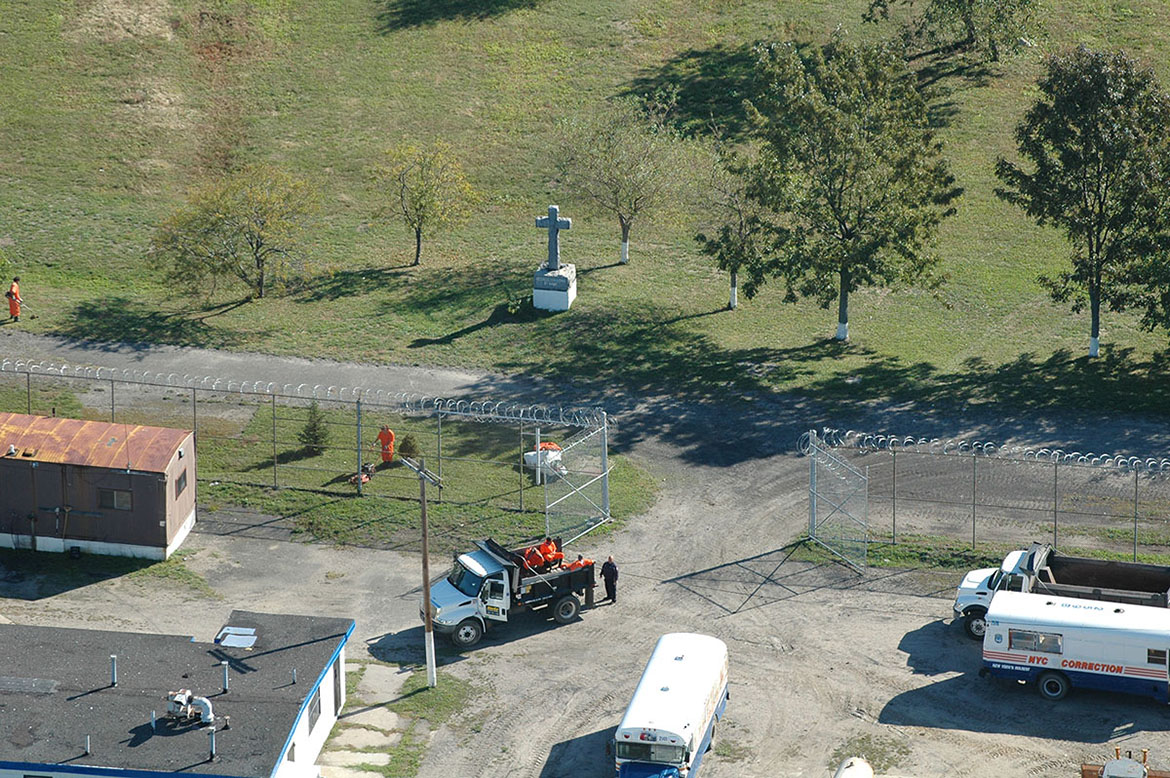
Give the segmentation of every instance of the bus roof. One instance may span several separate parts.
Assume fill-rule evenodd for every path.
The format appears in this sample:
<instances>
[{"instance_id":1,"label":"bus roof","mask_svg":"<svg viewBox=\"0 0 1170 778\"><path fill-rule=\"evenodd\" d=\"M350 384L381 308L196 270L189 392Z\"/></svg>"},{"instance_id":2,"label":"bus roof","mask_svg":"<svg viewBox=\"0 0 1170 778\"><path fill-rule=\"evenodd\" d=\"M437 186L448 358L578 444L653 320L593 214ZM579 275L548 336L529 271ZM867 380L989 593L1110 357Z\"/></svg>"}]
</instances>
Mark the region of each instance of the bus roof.
<instances>
[{"instance_id":1,"label":"bus roof","mask_svg":"<svg viewBox=\"0 0 1170 778\"><path fill-rule=\"evenodd\" d=\"M987 614L989 624L1025 622L1031 626L1057 628L1066 627L1119 629L1139 634L1170 635L1170 609L1093 600L1006 591L998 591L993 598Z\"/></svg>"},{"instance_id":2,"label":"bus roof","mask_svg":"<svg viewBox=\"0 0 1170 778\"><path fill-rule=\"evenodd\" d=\"M654 729L677 739L681 745L695 746L692 740L704 728L708 702L718 703L717 696L726 680L728 650L723 641L710 636L691 633L669 633L660 638L648 662L616 734L620 742L624 730Z\"/></svg>"}]
</instances>

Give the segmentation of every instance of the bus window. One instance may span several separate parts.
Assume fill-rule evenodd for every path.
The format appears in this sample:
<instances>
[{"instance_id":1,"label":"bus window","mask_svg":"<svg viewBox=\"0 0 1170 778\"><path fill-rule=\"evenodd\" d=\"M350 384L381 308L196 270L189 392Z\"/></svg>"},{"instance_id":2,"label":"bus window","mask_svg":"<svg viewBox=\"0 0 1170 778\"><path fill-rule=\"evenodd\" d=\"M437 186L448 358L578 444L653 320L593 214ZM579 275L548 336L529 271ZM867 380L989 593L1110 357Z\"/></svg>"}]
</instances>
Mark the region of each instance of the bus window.
<instances>
[{"instance_id":1,"label":"bus window","mask_svg":"<svg viewBox=\"0 0 1170 778\"><path fill-rule=\"evenodd\" d=\"M644 762L649 762L673 764L681 764L684 756L683 746L664 744L617 742L616 757L623 759L629 759Z\"/></svg>"}]
</instances>

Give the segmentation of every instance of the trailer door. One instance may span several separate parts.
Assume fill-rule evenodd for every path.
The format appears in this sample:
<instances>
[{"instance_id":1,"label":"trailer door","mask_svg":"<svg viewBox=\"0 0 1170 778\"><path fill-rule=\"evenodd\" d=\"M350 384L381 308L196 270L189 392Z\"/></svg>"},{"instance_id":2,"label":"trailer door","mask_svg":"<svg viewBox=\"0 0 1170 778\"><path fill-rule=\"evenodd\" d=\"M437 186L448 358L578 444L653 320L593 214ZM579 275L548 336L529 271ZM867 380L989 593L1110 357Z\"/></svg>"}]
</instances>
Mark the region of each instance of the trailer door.
<instances>
[{"instance_id":1,"label":"trailer door","mask_svg":"<svg viewBox=\"0 0 1170 778\"><path fill-rule=\"evenodd\" d=\"M488 619L499 621L507 621L509 599L506 585L503 574L501 573L486 580L483 593L485 608L485 614Z\"/></svg>"}]
</instances>

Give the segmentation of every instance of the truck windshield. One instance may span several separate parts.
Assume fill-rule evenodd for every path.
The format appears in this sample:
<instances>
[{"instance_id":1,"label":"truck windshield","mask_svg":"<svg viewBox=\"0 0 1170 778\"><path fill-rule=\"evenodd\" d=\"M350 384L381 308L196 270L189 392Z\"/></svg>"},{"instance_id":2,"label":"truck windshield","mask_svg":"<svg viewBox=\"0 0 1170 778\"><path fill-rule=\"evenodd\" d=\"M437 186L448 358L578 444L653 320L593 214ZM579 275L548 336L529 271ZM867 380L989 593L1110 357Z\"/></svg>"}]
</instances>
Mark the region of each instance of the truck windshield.
<instances>
[{"instance_id":1,"label":"truck windshield","mask_svg":"<svg viewBox=\"0 0 1170 778\"><path fill-rule=\"evenodd\" d=\"M1001 568L993 573L988 582L988 588L992 591L997 591L1003 578L1003 572Z\"/></svg>"},{"instance_id":2,"label":"truck windshield","mask_svg":"<svg viewBox=\"0 0 1170 778\"><path fill-rule=\"evenodd\" d=\"M461 564L456 563L447 579L457 590L470 597L477 597L483 584L483 579L471 572Z\"/></svg>"},{"instance_id":3,"label":"truck windshield","mask_svg":"<svg viewBox=\"0 0 1170 778\"><path fill-rule=\"evenodd\" d=\"M682 746L649 743L617 742L616 753L617 758L634 760L644 762L664 763L677 765L683 763L684 751Z\"/></svg>"}]
</instances>

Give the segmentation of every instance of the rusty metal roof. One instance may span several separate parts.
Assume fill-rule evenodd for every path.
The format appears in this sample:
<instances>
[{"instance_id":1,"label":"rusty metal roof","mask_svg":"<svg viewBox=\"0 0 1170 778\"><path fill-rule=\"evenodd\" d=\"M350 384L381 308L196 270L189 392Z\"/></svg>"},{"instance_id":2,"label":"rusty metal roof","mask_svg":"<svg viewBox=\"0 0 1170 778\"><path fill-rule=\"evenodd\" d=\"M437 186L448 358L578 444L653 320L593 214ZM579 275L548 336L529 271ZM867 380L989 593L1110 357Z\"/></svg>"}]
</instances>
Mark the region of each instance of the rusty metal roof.
<instances>
[{"instance_id":1,"label":"rusty metal roof","mask_svg":"<svg viewBox=\"0 0 1170 778\"><path fill-rule=\"evenodd\" d=\"M0 412L0 458L154 472L164 472L176 451L191 433L187 430L95 421L47 417Z\"/></svg>"}]
</instances>

